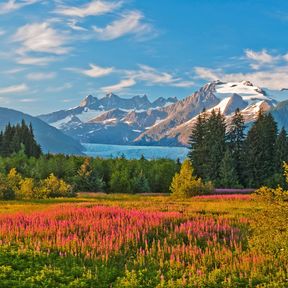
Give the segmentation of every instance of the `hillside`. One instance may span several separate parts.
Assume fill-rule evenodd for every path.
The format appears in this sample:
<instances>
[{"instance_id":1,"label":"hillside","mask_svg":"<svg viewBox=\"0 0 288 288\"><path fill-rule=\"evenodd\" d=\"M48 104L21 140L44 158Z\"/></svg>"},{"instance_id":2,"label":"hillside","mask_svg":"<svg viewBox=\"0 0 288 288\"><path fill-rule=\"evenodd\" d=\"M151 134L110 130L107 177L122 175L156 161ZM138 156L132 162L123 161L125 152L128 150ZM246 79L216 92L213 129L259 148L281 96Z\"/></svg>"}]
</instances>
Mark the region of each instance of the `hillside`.
<instances>
[{"instance_id":1,"label":"hillside","mask_svg":"<svg viewBox=\"0 0 288 288\"><path fill-rule=\"evenodd\" d=\"M55 153L74 154L82 154L83 146L76 140L71 138L60 131L54 127L51 126L39 119L15 110L0 107L0 130L3 130L8 123L14 124L19 123L24 119L26 123L31 123L33 127L35 136L37 141L41 146L42 150L45 152Z\"/></svg>"}]
</instances>

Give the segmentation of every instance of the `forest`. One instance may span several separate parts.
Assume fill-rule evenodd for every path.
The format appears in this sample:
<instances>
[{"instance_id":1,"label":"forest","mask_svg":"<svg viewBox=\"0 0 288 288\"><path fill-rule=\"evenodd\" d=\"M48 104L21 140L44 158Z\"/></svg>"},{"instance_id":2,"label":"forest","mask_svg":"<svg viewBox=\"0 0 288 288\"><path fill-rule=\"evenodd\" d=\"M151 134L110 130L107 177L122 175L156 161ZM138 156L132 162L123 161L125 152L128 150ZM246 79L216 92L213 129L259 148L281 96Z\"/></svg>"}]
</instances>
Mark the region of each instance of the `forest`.
<instances>
[{"instance_id":1,"label":"forest","mask_svg":"<svg viewBox=\"0 0 288 288\"><path fill-rule=\"evenodd\" d=\"M20 199L24 198L33 199L69 196L74 196L76 192L90 192L127 193L131 194L152 192L153 193L170 193L171 184L184 183L185 173L179 174L182 162L165 159L157 159L151 160L141 157L141 159L129 160L124 156L111 159L93 158L82 156L42 154L40 146L36 143L32 127L23 121L20 125L12 126L8 124L5 130L0 135L0 173L1 199ZM237 110L230 122L219 112L213 110L210 114L204 110L198 117L190 137L190 151L189 155L190 165L183 164L193 176L189 181L196 193L209 194L215 188L258 188L264 185L276 188L279 184L284 188L286 184L283 174L283 162L288 162L288 143L286 131L282 128L279 134L277 125L270 113L266 114L260 111L258 117L250 128L245 126L242 114Z\"/></svg>"}]
</instances>

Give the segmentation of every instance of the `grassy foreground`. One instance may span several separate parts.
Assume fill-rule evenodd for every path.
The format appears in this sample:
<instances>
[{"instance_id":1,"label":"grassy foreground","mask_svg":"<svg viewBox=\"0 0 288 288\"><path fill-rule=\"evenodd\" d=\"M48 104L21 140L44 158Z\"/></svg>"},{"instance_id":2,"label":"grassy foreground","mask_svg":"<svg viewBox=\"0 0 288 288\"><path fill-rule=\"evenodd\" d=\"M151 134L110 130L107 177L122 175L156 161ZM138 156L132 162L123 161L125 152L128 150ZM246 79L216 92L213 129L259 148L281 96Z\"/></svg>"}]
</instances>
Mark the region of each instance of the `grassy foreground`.
<instances>
[{"instance_id":1,"label":"grassy foreground","mask_svg":"<svg viewBox=\"0 0 288 288\"><path fill-rule=\"evenodd\" d=\"M282 211L287 211L287 206L274 207L247 195L197 197L187 200L176 200L168 196L81 194L78 198L49 200L0 202L0 287L144 287L288 287L287 232L282 226L286 216Z\"/></svg>"}]
</instances>

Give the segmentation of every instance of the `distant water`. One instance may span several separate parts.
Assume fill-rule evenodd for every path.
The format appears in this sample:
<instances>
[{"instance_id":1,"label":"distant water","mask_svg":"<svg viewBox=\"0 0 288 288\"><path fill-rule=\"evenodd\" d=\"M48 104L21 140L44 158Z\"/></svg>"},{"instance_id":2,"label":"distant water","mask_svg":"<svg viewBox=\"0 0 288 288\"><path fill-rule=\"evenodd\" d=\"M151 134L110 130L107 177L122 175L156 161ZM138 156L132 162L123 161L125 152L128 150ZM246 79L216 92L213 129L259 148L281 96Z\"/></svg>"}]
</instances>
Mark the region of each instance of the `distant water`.
<instances>
[{"instance_id":1,"label":"distant water","mask_svg":"<svg viewBox=\"0 0 288 288\"><path fill-rule=\"evenodd\" d=\"M86 150L84 153L89 156L95 157L112 158L118 157L124 155L128 159L140 159L143 154L146 159L166 158L176 160L178 157L181 161L185 159L188 153L188 149L184 147L177 147L143 146L134 146L118 145L98 144L82 143Z\"/></svg>"}]
</instances>

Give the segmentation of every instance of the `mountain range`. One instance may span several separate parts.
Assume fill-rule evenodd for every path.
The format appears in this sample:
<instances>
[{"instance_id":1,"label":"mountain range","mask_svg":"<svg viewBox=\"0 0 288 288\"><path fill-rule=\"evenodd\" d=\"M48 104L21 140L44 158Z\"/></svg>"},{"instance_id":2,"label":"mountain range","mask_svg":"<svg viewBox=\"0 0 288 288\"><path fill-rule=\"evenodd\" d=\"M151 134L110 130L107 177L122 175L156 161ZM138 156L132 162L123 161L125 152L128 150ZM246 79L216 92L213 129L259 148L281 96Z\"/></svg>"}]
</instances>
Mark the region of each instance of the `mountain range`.
<instances>
[{"instance_id":1,"label":"mountain range","mask_svg":"<svg viewBox=\"0 0 288 288\"><path fill-rule=\"evenodd\" d=\"M279 127L284 126L288 129L288 101L280 101L276 99L288 98L288 91L284 89L280 91L272 91L255 86L250 81L228 82L215 81L205 85L191 95L181 100L174 98L159 98L151 102L146 95L129 98L123 98L111 93L100 99L89 95L82 100L79 106L70 109L57 111L49 114L37 116L42 120L53 126L74 139L84 143L91 143L129 145L149 145L178 146L187 145L191 129L198 115L205 109L209 112L213 109L220 110L227 118L228 123L237 107L241 110L247 125L255 120L260 109L271 112L277 121Z\"/></svg>"}]
</instances>

